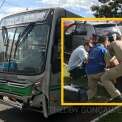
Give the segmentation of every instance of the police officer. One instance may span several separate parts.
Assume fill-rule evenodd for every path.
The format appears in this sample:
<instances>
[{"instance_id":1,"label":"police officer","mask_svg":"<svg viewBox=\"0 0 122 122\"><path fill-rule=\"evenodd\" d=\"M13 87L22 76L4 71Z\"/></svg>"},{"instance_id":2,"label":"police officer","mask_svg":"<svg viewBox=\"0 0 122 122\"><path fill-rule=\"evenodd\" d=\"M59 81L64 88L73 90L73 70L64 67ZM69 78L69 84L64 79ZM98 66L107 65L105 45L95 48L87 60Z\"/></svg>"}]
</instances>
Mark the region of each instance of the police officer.
<instances>
[{"instance_id":1,"label":"police officer","mask_svg":"<svg viewBox=\"0 0 122 122\"><path fill-rule=\"evenodd\" d=\"M119 63L119 64L116 65L116 66L105 72L101 78L101 80L104 86L110 95L113 99L113 101L121 101L122 99L122 97L120 91L116 88L114 84L116 83L116 79L121 76L122 76L122 43L121 36L119 37L118 35L116 39L118 40L113 39L110 41L112 41L109 47L111 54L111 55L116 57Z\"/></svg>"},{"instance_id":2,"label":"police officer","mask_svg":"<svg viewBox=\"0 0 122 122\"><path fill-rule=\"evenodd\" d=\"M109 53L106 47L108 46L109 42L107 37L105 36L99 36L98 39L98 41L96 45L92 48L91 49L89 53L88 63L87 63L86 67L86 71L88 79L88 90L87 95L88 93L88 98L89 100L94 98L96 94L97 90L97 84L104 72L106 67L106 64L109 65L109 61L110 57Z\"/></svg>"}]
</instances>

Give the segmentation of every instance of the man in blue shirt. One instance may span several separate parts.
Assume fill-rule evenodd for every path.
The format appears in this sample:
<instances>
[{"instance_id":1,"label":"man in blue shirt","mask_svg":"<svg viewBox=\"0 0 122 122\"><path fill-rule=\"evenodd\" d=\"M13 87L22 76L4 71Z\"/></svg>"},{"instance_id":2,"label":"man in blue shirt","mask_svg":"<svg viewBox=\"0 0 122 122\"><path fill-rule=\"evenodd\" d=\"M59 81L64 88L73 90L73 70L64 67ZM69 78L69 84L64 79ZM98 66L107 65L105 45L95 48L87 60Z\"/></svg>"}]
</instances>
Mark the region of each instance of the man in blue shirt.
<instances>
[{"instance_id":1,"label":"man in blue shirt","mask_svg":"<svg viewBox=\"0 0 122 122\"><path fill-rule=\"evenodd\" d=\"M103 36L99 36L98 41L98 43L92 48L91 49L89 53L88 62L86 66L86 71L88 79L88 99L91 99L95 97L97 90L97 84L104 72L107 65L109 65L110 56L108 51L106 47L109 45L109 42L107 37Z\"/></svg>"}]
</instances>

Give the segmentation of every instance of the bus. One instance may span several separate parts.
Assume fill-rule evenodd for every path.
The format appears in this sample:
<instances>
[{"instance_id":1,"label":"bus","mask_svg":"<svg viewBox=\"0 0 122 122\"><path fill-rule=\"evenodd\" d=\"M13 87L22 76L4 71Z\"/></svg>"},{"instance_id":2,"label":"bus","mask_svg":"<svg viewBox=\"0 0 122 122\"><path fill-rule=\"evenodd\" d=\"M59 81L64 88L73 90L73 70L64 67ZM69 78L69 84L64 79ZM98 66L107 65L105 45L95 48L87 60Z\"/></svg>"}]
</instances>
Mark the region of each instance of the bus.
<instances>
[{"instance_id":1,"label":"bus","mask_svg":"<svg viewBox=\"0 0 122 122\"><path fill-rule=\"evenodd\" d=\"M121 35L122 35L121 31L118 25L116 24L118 23L102 23L100 24L95 24L94 26L96 33L96 34L101 35L107 34L110 33L117 33Z\"/></svg>"},{"instance_id":2,"label":"bus","mask_svg":"<svg viewBox=\"0 0 122 122\"><path fill-rule=\"evenodd\" d=\"M61 106L60 93L60 74L61 70L60 65L60 45L61 35L60 26L62 17L79 17L75 14L62 8L47 8L49 9L44 9L28 11L14 14L15 15L10 15L1 19L0 26L0 101L4 103L20 109L26 108L37 111L43 113L44 117L47 117L52 114L60 111L64 108Z\"/></svg>"}]
</instances>

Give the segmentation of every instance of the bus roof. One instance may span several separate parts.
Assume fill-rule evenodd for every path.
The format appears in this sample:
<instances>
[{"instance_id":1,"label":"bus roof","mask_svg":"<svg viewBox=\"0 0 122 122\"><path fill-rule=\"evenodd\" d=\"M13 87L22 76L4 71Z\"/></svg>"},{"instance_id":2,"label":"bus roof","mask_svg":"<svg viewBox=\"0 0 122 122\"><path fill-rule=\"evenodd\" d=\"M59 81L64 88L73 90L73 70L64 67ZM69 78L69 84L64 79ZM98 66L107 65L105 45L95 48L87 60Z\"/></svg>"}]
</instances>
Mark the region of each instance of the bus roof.
<instances>
[{"instance_id":1,"label":"bus roof","mask_svg":"<svg viewBox=\"0 0 122 122\"><path fill-rule=\"evenodd\" d=\"M0 26L5 26L14 25L26 23L30 22L39 21L44 21L47 17L48 16L50 11L53 10L58 11L62 10L69 11L63 8L58 8L58 7L56 8L51 8L39 9L26 11L13 14L5 17L1 19ZM67 12L72 14L74 13L71 12Z\"/></svg>"},{"instance_id":2,"label":"bus roof","mask_svg":"<svg viewBox=\"0 0 122 122\"><path fill-rule=\"evenodd\" d=\"M2 18L3 19L15 16L20 15L26 13L31 13L44 10L50 10L52 8L46 8L48 9L45 8L43 9L38 9L30 10L26 10L19 12L17 12L13 14L8 15Z\"/></svg>"},{"instance_id":3,"label":"bus roof","mask_svg":"<svg viewBox=\"0 0 122 122\"><path fill-rule=\"evenodd\" d=\"M16 24L31 22L36 21L46 20L44 19L47 17L48 13L50 10L51 9L39 9L37 10L26 11L24 12L18 13L11 15L5 17L1 19L0 26L17 25Z\"/></svg>"}]
</instances>

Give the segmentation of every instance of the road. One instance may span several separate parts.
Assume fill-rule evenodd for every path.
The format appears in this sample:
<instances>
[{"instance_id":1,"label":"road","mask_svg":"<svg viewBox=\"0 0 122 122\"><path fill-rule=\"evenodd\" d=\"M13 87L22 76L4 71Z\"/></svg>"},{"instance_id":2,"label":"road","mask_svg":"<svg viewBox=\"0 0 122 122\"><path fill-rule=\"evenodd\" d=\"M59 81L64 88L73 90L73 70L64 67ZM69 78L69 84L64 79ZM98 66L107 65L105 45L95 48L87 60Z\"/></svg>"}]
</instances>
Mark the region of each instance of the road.
<instances>
[{"instance_id":1,"label":"road","mask_svg":"<svg viewBox=\"0 0 122 122\"><path fill-rule=\"evenodd\" d=\"M56 122L82 122L80 121L85 122L90 122L91 118L93 118L94 114L93 113L93 117L92 114L89 114L86 112L83 113L83 111L81 112L76 112L72 113L71 110L69 113L65 112L60 113L56 114L53 115L46 119L44 118L42 114L36 112L28 111L21 111L15 108L10 107L6 105L0 104L0 122L51 122L49 121Z\"/></svg>"}]
</instances>

